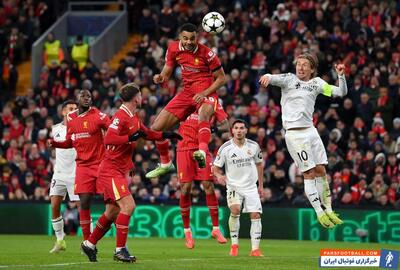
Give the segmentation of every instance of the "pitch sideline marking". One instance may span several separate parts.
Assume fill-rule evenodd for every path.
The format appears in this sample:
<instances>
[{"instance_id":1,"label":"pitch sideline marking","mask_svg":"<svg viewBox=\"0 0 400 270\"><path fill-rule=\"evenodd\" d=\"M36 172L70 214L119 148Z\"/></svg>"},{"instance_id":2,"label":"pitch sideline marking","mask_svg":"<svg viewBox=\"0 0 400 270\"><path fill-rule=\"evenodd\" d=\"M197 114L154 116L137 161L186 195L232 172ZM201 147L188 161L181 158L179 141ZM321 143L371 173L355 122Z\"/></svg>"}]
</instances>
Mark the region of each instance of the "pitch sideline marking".
<instances>
[{"instance_id":1,"label":"pitch sideline marking","mask_svg":"<svg viewBox=\"0 0 400 270\"><path fill-rule=\"evenodd\" d=\"M0 269L3 269L13 267L58 267L74 265L87 264L92 264L92 262L72 262L70 263L62 263L48 264L38 265L34 264L22 265L0 265ZM210 260L218 260L222 259L224 260L227 258L219 257L213 257L211 258L187 258L158 260L150 259L139 260L139 264L141 262L162 261L183 261L181 262L188 261L200 261L205 259ZM265 256L264 259L272 259L270 258L285 259L292 258L294 257L285 256L273 257L269 256ZM110 263L115 261L109 260L102 260L95 264L99 264L104 263ZM320 257L318 257L302 257L302 259L316 259Z\"/></svg>"}]
</instances>

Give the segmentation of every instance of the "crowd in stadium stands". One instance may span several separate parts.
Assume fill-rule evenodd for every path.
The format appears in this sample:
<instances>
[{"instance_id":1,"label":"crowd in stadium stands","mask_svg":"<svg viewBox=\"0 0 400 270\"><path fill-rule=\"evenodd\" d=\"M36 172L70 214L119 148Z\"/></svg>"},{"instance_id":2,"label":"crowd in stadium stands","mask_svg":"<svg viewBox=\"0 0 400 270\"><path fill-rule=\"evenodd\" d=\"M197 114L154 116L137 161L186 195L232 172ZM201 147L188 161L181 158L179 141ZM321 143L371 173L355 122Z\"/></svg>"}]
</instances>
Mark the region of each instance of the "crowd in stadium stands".
<instances>
[{"instance_id":1,"label":"crowd in stadium stands","mask_svg":"<svg viewBox=\"0 0 400 270\"><path fill-rule=\"evenodd\" d=\"M178 26L187 21L200 25L202 16L209 11L218 11L224 15L227 27L221 34L213 36L200 33L199 41L216 50L225 70L228 83L217 92L230 119L242 118L249 123L248 137L258 142L264 151L265 165L265 194L261 200L265 205L304 206L308 203L303 193L303 178L286 151L280 115L280 89L274 87L262 88L258 83L259 74L294 72L293 59L304 51L310 51L319 57L318 75L333 85L337 78L332 65L338 62L346 63L346 75L349 92L344 99L332 99L321 96L317 99L314 121L326 147L329 163L327 167L334 205L388 208L400 207L400 109L399 99L400 69L400 1L374 1L370 0L338 1L319 0L297 1L210 1L193 0L189 5L186 1L166 1L162 4L147 5L146 1L129 1L131 30L141 34L141 42L132 45L132 49L114 71L106 62L97 67L90 61L82 72L73 67L72 63L64 62L57 68L43 69L39 84L25 95L3 105L1 115L1 149L0 200L46 200L55 152L45 147L52 125L61 121L59 105L66 99L74 96L78 87L92 90L94 106L111 116L121 103L117 90L123 83L136 82L142 87L143 104L139 114L147 125L152 122L159 111L180 89L180 70L176 70L173 78L160 87L152 83L152 76L162 67L168 41L175 38ZM176 174L146 180L143 174L156 166L159 158L153 142L145 141L140 144L134 158L136 169L131 178L130 189L136 200L153 204L177 202L179 197L179 182ZM214 134L210 147L213 154L230 135L226 134ZM200 187L195 185L192 192L194 202L203 202L205 196ZM220 187L216 191L220 202L224 202L224 188ZM27 16L34 26L37 19L28 7ZM2 14L6 11L5 6L0 12L0 25L4 22ZM169 152L174 159L174 148Z\"/></svg>"}]
</instances>

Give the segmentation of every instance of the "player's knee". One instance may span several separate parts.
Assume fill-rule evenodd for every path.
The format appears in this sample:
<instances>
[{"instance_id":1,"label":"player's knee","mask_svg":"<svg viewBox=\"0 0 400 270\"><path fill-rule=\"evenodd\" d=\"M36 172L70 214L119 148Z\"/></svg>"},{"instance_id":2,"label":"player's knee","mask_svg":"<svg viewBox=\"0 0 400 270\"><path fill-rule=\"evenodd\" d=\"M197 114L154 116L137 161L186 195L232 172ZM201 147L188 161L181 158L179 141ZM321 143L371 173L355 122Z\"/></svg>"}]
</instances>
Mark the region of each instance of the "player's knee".
<instances>
[{"instance_id":1,"label":"player's knee","mask_svg":"<svg viewBox=\"0 0 400 270\"><path fill-rule=\"evenodd\" d=\"M181 192L183 196L185 196L191 193L191 183L186 183L182 184L181 188Z\"/></svg>"},{"instance_id":2,"label":"player's knee","mask_svg":"<svg viewBox=\"0 0 400 270\"><path fill-rule=\"evenodd\" d=\"M315 176L318 177L322 177L326 175L326 173L325 166L321 164L320 164L316 166L315 169Z\"/></svg>"},{"instance_id":3,"label":"player's knee","mask_svg":"<svg viewBox=\"0 0 400 270\"><path fill-rule=\"evenodd\" d=\"M315 177L315 168L313 168L309 170L304 172L303 173L305 179L314 179Z\"/></svg>"},{"instance_id":4,"label":"player's knee","mask_svg":"<svg viewBox=\"0 0 400 270\"><path fill-rule=\"evenodd\" d=\"M237 215L235 216L240 215L240 208L235 206L233 206L230 208L232 216L233 215Z\"/></svg>"},{"instance_id":5,"label":"player's knee","mask_svg":"<svg viewBox=\"0 0 400 270\"><path fill-rule=\"evenodd\" d=\"M202 184L204 189L206 193L206 194L210 195L208 194L213 194L214 192L214 186L212 182L210 181L203 181Z\"/></svg>"},{"instance_id":6,"label":"player's knee","mask_svg":"<svg viewBox=\"0 0 400 270\"><path fill-rule=\"evenodd\" d=\"M261 217L260 213L256 212L252 212L254 213L250 213L250 219L260 219Z\"/></svg>"}]
</instances>

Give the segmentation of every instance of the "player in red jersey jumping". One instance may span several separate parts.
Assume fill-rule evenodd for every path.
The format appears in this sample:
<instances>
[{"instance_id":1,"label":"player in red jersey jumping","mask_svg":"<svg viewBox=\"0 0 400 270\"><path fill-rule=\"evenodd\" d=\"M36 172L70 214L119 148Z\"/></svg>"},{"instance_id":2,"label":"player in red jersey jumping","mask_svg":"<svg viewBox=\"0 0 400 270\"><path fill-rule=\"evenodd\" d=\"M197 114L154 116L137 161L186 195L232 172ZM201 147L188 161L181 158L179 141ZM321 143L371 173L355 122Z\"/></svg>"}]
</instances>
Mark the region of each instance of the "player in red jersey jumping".
<instances>
[{"instance_id":1,"label":"player in red jersey jumping","mask_svg":"<svg viewBox=\"0 0 400 270\"><path fill-rule=\"evenodd\" d=\"M209 209L210 214L213 227L211 235L220 243L223 244L227 242L219 229L218 210L218 201L215 194L213 182L213 175L211 171L212 157L209 151L206 158L206 164L205 168L199 168L197 163L194 159L193 154L198 148L199 143L198 136L199 125L198 120L199 116L197 112L195 112L188 117L185 121L180 124L179 131L183 138L183 140L179 141L177 147L177 158L178 175L181 185L180 207L181 211L181 215L184 227L184 231L186 242L186 247L190 249L194 248L194 242L190 228L190 214L192 181L194 180L201 181L206 194L206 203ZM218 103L213 117L220 125L221 129L229 132L229 123L227 119L227 115L220 104Z\"/></svg>"},{"instance_id":2,"label":"player in red jersey jumping","mask_svg":"<svg viewBox=\"0 0 400 270\"><path fill-rule=\"evenodd\" d=\"M123 86L120 90L120 94L123 104L115 114L112 119L112 123L109 127L105 135L104 140L106 147L105 155L99 167L98 176L98 180L104 188L104 200L106 204L106 210L99 219L93 232L86 241L81 244L81 248L88 257L90 261L97 261L96 250L95 246L108 230L113 223L115 223L117 232L116 243L116 249L114 255L114 260L131 263L136 261L135 257L130 255L126 247L130 219L135 207L135 202L128 188L128 184L127 176L133 168L132 155L136 145L135 141L139 138L143 137L149 140L174 139L183 139L179 134L169 131L162 132L150 130L142 124L136 112L141 103L141 95L139 87L134 82Z\"/></svg>"},{"instance_id":3,"label":"player in red jersey jumping","mask_svg":"<svg viewBox=\"0 0 400 270\"><path fill-rule=\"evenodd\" d=\"M170 43L167 50L165 64L160 74L154 75L153 79L154 83L158 84L167 82L173 71L175 66L181 66L183 85L183 90L176 95L159 114L150 129L159 131L164 130L168 130L180 122L185 120L189 115L197 110L199 115L198 124L199 122L198 139L199 143L198 150L193 153L194 157L202 169L206 166L206 158L208 151L208 144L211 137L210 124L209 122L213 114L218 98L215 92L226 83L225 74L220 61L215 53L209 48L197 42L197 26L186 22L180 29L179 40ZM160 154L161 165L154 170L146 174L147 178L157 177L175 169L168 155L169 141L163 140L155 143Z\"/></svg>"},{"instance_id":4,"label":"player in red jersey jumping","mask_svg":"<svg viewBox=\"0 0 400 270\"><path fill-rule=\"evenodd\" d=\"M78 109L68 114L67 131L66 140L61 142L57 142L53 140L49 140L49 146L59 148L75 148L77 153L76 162L76 167L75 186L74 193L79 195L81 203L81 208L79 212L80 216L80 223L85 241L89 237L90 233L91 221L90 207L92 198L94 194L103 192L97 181L97 173L100 162L102 159L105 151L105 147L103 141L103 132L106 131L111 122L110 118L96 108L92 106L92 96L89 90L81 90L78 95Z\"/></svg>"}]
</instances>

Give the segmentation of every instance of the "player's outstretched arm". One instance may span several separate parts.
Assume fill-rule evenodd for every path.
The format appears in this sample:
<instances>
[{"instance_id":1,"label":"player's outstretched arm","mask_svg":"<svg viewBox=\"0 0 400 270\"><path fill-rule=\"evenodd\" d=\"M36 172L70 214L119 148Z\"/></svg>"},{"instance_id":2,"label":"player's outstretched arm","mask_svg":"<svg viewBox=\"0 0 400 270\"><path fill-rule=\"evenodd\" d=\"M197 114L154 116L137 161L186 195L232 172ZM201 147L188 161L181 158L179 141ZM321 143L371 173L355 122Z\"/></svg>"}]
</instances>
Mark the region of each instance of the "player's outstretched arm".
<instances>
[{"instance_id":1,"label":"player's outstretched arm","mask_svg":"<svg viewBox=\"0 0 400 270\"><path fill-rule=\"evenodd\" d=\"M168 65L164 65L164 66L160 74L155 74L153 77L153 81L155 84L159 84L164 82L168 80L170 77L173 71L173 67Z\"/></svg>"},{"instance_id":2,"label":"player's outstretched arm","mask_svg":"<svg viewBox=\"0 0 400 270\"><path fill-rule=\"evenodd\" d=\"M145 134L144 138L147 140L158 141L156 140L169 139L173 139L182 140L182 139L181 135L175 132L171 131L156 131L152 130L147 127L142 123L141 122L140 130Z\"/></svg>"},{"instance_id":3,"label":"player's outstretched arm","mask_svg":"<svg viewBox=\"0 0 400 270\"><path fill-rule=\"evenodd\" d=\"M73 147L71 138L69 137L64 141L58 142L53 139L49 139L47 142L48 147L55 148L68 149Z\"/></svg>"},{"instance_id":4,"label":"player's outstretched arm","mask_svg":"<svg viewBox=\"0 0 400 270\"><path fill-rule=\"evenodd\" d=\"M323 93L323 94L327 96L342 97L346 95L348 91L346 80L344 72L345 72L345 65L343 64L335 64L335 69L338 75L339 82L339 86L331 85L325 82L323 86L322 85Z\"/></svg>"},{"instance_id":5,"label":"player's outstretched arm","mask_svg":"<svg viewBox=\"0 0 400 270\"><path fill-rule=\"evenodd\" d=\"M282 87L287 84L289 79L294 75L290 73L286 73L282 74L273 74L275 75L270 74L266 74L260 77L259 82L262 86L267 87L268 85L272 85L280 87Z\"/></svg>"}]
</instances>

